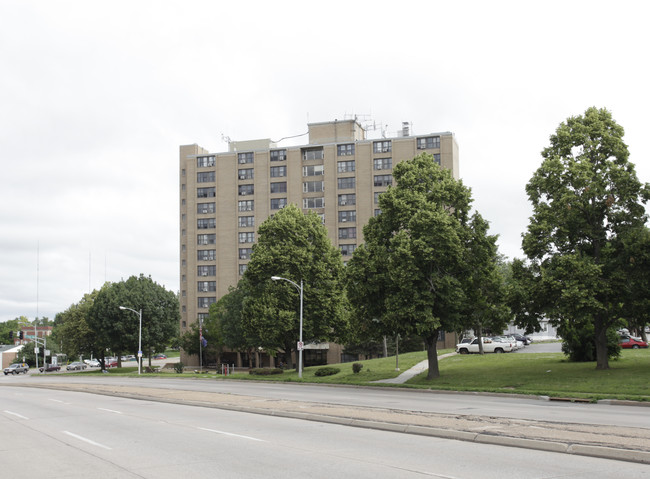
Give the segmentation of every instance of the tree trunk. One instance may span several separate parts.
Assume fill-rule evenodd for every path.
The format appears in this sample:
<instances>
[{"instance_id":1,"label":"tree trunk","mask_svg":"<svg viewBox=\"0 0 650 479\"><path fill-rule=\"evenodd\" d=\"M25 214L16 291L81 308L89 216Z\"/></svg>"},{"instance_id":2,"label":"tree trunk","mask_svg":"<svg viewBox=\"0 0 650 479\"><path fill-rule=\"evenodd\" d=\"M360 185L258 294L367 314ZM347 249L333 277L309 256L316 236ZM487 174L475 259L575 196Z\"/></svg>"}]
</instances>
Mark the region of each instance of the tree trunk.
<instances>
[{"instance_id":1,"label":"tree trunk","mask_svg":"<svg viewBox=\"0 0 650 479\"><path fill-rule=\"evenodd\" d=\"M384 358L388 357L387 339L386 336L383 336L383 356Z\"/></svg>"},{"instance_id":2,"label":"tree trunk","mask_svg":"<svg viewBox=\"0 0 650 479\"><path fill-rule=\"evenodd\" d=\"M437 354L437 337L438 337L437 333L429 337L425 338L426 350L427 348L428 369L427 380L435 379L440 377Z\"/></svg>"},{"instance_id":3,"label":"tree trunk","mask_svg":"<svg viewBox=\"0 0 650 479\"><path fill-rule=\"evenodd\" d=\"M479 350L479 354L483 355L484 353L482 338L483 333L482 328L480 324L478 324L475 331L479 340L478 342Z\"/></svg>"},{"instance_id":4,"label":"tree trunk","mask_svg":"<svg viewBox=\"0 0 650 479\"><path fill-rule=\"evenodd\" d=\"M609 369L608 358L607 329L604 324L604 322L600 316L595 318L594 327L595 336L596 356L597 363L596 368L598 370L605 370Z\"/></svg>"},{"instance_id":5,"label":"tree trunk","mask_svg":"<svg viewBox=\"0 0 650 479\"><path fill-rule=\"evenodd\" d=\"M285 356L287 363L287 369L293 369L293 358L292 354L291 345L289 344L285 344L284 351L285 349Z\"/></svg>"}]
</instances>

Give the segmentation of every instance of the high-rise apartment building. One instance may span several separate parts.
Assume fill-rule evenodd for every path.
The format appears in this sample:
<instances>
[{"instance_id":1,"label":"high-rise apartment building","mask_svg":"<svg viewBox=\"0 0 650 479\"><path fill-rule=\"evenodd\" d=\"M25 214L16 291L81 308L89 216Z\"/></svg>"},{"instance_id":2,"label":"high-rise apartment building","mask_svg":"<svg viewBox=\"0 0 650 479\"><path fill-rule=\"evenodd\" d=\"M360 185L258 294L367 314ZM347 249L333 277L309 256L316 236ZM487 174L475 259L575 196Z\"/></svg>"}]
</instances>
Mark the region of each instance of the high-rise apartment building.
<instances>
[{"instance_id":1,"label":"high-rise apartment building","mask_svg":"<svg viewBox=\"0 0 650 479\"><path fill-rule=\"evenodd\" d=\"M412 136L407 123L394 138L367 139L366 131L356 119L308 124L309 143L301 146L282 147L268 140L237 141L229 142L229 152L211 153L195 144L180 146L180 275L181 333L187 331L191 324L208 315L209 306L236 284L246 268L256 239L257 227L273 213L292 202L305 211L314 210L321 216L333 243L337 245L346 261L362 241L362 228L372 216L379 214L378 196L393 183L392 170L395 164L410 159L423 152L431 153L442 166L451 170L454 177L458 178L458 147L453 134L449 132Z\"/></svg>"}]
</instances>

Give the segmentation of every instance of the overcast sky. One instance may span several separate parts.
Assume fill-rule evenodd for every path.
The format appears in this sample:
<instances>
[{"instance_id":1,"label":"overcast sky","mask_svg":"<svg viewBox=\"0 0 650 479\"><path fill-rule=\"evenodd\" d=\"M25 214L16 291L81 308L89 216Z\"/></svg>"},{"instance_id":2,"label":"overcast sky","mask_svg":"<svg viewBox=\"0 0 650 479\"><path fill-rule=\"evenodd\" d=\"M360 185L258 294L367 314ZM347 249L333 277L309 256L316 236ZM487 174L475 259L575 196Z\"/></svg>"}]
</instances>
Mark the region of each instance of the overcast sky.
<instances>
[{"instance_id":1,"label":"overcast sky","mask_svg":"<svg viewBox=\"0 0 650 479\"><path fill-rule=\"evenodd\" d=\"M511 258L522 257L521 242L531 211L523 188L541 161L540 153L560 122L593 106L608 108L626 131L625 139L641 181L650 181L648 46L650 38L644 1L565 1L557 2L411 1L245 2L191 1L60 1L0 0L0 154L3 178L0 189L0 319L53 317L107 281L116 281L143 273L174 292L179 290L178 203L178 146L195 142L213 152L227 151L222 135L238 140L262 138L278 139L307 132L307 124L359 115L397 132L404 120L412 123L412 134L453 131L460 148L460 176L472 188L475 208L491 223L491 233L499 235L500 252Z\"/></svg>"}]
</instances>

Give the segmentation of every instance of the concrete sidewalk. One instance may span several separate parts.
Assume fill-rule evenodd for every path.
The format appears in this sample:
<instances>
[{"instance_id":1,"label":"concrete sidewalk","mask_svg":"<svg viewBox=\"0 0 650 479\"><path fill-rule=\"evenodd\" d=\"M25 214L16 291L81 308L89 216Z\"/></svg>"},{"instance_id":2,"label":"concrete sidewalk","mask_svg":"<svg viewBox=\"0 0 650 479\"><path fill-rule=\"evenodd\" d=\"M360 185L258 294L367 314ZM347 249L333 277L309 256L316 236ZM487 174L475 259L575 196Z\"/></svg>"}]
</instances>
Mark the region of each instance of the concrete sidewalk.
<instances>
[{"instance_id":1,"label":"concrete sidewalk","mask_svg":"<svg viewBox=\"0 0 650 479\"><path fill-rule=\"evenodd\" d=\"M428 369L428 360L424 360L402 373L397 377L383 380L373 381L375 383L398 384L402 384L406 382L410 379L420 374ZM446 358L457 354L453 352L438 356L438 360Z\"/></svg>"},{"instance_id":2,"label":"concrete sidewalk","mask_svg":"<svg viewBox=\"0 0 650 479\"><path fill-rule=\"evenodd\" d=\"M650 429L564 423L536 420L525 420L483 416L442 414L403 410L272 399L261 397L198 391L183 389L184 380L178 382L177 388L169 389L139 385L135 386L84 384L66 383L62 380L48 382L24 383L19 386L75 391L144 400L213 408L338 424L342 425L429 436L466 441L598 457L650 464ZM439 394L432 391L422 390L422 394ZM646 413L642 407L640 413Z\"/></svg>"}]
</instances>

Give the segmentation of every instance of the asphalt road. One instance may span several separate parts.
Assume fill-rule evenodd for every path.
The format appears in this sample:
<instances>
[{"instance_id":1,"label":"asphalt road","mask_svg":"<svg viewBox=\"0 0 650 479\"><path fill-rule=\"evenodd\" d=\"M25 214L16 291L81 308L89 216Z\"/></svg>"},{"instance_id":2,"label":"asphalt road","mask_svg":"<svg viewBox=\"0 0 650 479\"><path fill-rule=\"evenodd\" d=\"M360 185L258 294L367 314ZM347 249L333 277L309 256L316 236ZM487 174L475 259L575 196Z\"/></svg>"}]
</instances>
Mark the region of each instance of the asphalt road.
<instances>
[{"instance_id":1,"label":"asphalt road","mask_svg":"<svg viewBox=\"0 0 650 479\"><path fill-rule=\"evenodd\" d=\"M156 478L199 477L250 478L254 477L283 478L294 476L316 478L343 476L358 478L403 478L426 477L463 479L516 477L536 479L540 478L593 479L617 477L635 478L648 477L648 465L458 441L253 414L64 391L12 387L6 383L0 389L0 452L4 477L95 478Z\"/></svg>"}]
</instances>

